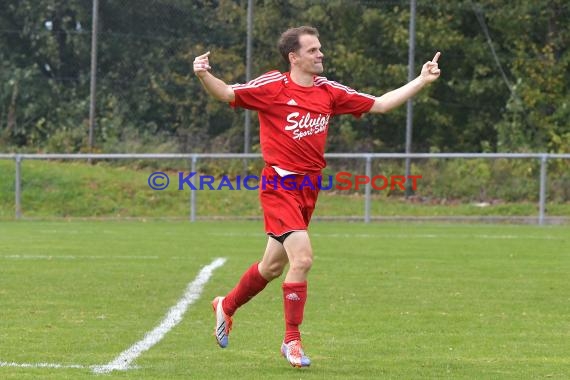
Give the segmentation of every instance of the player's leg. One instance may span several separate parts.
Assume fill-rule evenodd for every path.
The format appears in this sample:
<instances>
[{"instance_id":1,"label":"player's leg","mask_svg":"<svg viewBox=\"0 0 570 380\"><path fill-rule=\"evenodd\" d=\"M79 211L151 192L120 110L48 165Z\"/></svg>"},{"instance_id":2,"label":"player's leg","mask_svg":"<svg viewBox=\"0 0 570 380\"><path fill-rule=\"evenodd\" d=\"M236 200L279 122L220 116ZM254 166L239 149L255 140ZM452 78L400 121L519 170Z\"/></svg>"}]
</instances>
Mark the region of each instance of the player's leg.
<instances>
[{"instance_id":1,"label":"player's leg","mask_svg":"<svg viewBox=\"0 0 570 380\"><path fill-rule=\"evenodd\" d=\"M262 260L253 264L249 268L243 275L237 285L228 294L225 298L223 304L223 309L230 317L235 313L237 309L243 305L265 288L267 283L280 276L288 262L287 254L281 243L272 238L268 238L268 242Z\"/></svg>"},{"instance_id":2,"label":"player's leg","mask_svg":"<svg viewBox=\"0 0 570 380\"><path fill-rule=\"evenodd\" d=\"M310 365L310 361L304 354L301 344L299 326L302 322L307 293L307 276L312 264L312 250L307 230L316 201L318 190L307 188L303 190L299 185L305 181L305 176L298 176L291 178L295 183L294 190L282 187L282 182L273 168L265 167L263 173L268 183L280 183L277 187L268 186L264 189L260 188L260 200L264 211L265 229L268 234L272 235L282 243L287 255L289 267L285 280L282 286L283 290L284 307L286 326L285 337L280 351L290 364L296 367L305 367Z\"/></svg>"},{"instance_id":3,"label":"player's leg","mask_svg":"<svg viewBox=\"0 0 570 380\"><path fill-rule=\"evenodd\" d=\"M220 347L225 348L229 343L229 334L233 322L232 317L235 313L237 309L249 301L265 288L268 282L281 275L288 261L287 255L282 244L272 238L269 238L265 252L261 261L251 265L242 276L234 288L224 297L216 297L212 303L213 308L216 315L215 336Z\"/></svg>"},{"instance_id":4,"label":"player's leg","mask_svg":"<svg viewBox=\"0 0 570 380\"><path fill-rule=\"evenodd\" d=\"M269 237L266 249L263 257L258 266L261 275L269 281L271 281L276 278L280 277L288 263L288 257L282 243L272 237Z\"/></svg>"},{"instance_id":5,"label":"player's leg","mask_svg":"<svg viewBox=\"0 0 570 380\"><path fill-rule=\"evenodd\" d=\"M286 329L281 351L292 366L299 367L306 367L310 365L310 359L304 354L301 343L301 336L299 328L303 320L304 310L307 297L307 277L312 265L313 257L312 249L309 237L307 231L295 231L285 239L283 244L289 259L289 269L282 287L283 291L284 308Z\"/></svg>"},{"instance_id":6,"label":"player's leg","mask_svg":"<svg viewBox=\"0 0 570 380\"><path fill-rule=\"evenodd\" d=\"M309 236L307 231L294 231L284 240L283 245L289 261L290 266L285 278L285 282L306 282L307 280L308 274L312 266L313 258L313 252Z\"/></svg>"}]
</instances>

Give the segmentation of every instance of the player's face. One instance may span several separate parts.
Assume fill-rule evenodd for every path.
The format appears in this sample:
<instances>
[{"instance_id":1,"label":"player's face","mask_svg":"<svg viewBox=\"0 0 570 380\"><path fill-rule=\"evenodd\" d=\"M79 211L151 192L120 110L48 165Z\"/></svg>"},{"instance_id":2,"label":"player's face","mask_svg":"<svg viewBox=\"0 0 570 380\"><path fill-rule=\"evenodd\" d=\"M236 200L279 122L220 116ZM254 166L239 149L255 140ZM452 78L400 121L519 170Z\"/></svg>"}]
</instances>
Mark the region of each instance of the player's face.
<instances>
[{"instance_id":1,"label":"player's face","mask_svg":"<svg viewBox=\"0 0 570 380\"><path fill-rule=\"evenodd\" d=\"M324 55L321 51L321 45L317 37L312 35L303 35L299 37L300 49L294 53L294 65L299 69L307 73L314 74L319 74L324 71L323 60Z\"/></svg>"}]
</instances>

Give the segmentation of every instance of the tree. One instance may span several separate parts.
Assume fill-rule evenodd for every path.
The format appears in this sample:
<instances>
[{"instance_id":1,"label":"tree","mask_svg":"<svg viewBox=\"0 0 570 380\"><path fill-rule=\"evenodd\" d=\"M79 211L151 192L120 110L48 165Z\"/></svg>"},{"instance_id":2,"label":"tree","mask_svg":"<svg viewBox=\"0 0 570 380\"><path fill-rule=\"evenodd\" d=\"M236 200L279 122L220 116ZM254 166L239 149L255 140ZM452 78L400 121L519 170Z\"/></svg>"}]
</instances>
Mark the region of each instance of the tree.
<instances>
[{"instance_id":1,"label":"tree","mask_svg":"<svg viewBox=\"0 0 570 380\"><path fill-rule=\"evenodd\" d=\"M449 2L438 0L418 4L417 24L416 71L439 49L443 76L414 99L413 151L570 151L569 108L569 7L561 0L538 1L516 0L507 7L499 0ZM209 151L241 151L243 144L243 114L208 97L194 76L191 67L193 57L210 49L214 72L229 84L245 81L246 0L148 0L100 0L100 14L96 128L96 146L103 151L145 151L160 150L188 152ZM0 144L18 149L57 151L80 151L86 147L91 39L91 3L81 0L5 0L0 17ZM281 32L292 25L309 24L318 27L325 53L325 76L375 96L402 85L407 80L409 1L372 1L256 0L254 10L254 77L274 68L287 69L275 46ZM385 115L366 115L358 120L344 115L331 123L328 151L365 151L404 152L405 137L405 106ZM254 117L253 147L258 150L257 121Z\"/></svg>"}]
</instances>

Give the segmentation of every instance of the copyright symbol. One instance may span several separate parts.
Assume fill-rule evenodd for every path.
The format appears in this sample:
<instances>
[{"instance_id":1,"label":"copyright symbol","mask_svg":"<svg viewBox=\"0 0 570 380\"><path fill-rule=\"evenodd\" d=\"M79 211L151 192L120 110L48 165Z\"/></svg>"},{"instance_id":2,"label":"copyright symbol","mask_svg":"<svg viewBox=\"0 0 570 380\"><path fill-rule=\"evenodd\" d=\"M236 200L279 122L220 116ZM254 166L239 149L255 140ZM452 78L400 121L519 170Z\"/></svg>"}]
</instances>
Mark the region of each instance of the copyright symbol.
<instances>
[{"instance_id":1,"label":"copyright symbol","mask_svg":"<svg viewBox=\"0 0 570 380\"><path fill-rule=\"evenodd\" d=\"M168 176L163 172L153 172L148 178L148 184L151 189L156 190L162 190L166 189L169 185L170 180Z\"/></svg>"}]
</instances>

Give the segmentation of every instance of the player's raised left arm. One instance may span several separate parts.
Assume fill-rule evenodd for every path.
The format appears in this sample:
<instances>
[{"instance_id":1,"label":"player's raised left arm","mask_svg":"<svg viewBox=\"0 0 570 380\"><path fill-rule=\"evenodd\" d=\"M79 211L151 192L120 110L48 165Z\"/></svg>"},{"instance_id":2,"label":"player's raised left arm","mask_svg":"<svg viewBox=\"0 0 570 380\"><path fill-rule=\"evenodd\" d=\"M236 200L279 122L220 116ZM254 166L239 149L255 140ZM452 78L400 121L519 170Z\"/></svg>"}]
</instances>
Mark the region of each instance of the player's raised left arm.
<instances>
[{"instance_id":1,"label":"player's raised left arm","mask_svg":"<svg viewBox=\"0 0 570 380\"><path fill-rule=\"evenodd\" d=\"M438 66L438 60L441 54L440 52L437 52L432 60L425 63L422 68L420 75L405 85L376 98L375 102L369 112L372 113L385 113L399 106L418 93L427 85L436 80L440 75L440 70Z\"/></svg>"}]
</instances>

